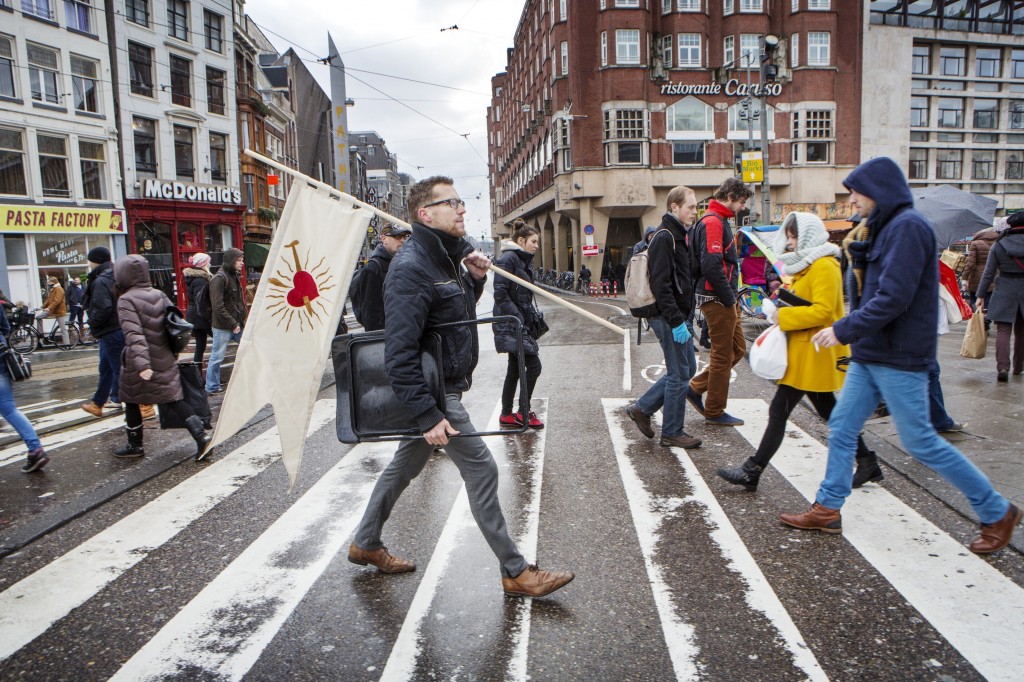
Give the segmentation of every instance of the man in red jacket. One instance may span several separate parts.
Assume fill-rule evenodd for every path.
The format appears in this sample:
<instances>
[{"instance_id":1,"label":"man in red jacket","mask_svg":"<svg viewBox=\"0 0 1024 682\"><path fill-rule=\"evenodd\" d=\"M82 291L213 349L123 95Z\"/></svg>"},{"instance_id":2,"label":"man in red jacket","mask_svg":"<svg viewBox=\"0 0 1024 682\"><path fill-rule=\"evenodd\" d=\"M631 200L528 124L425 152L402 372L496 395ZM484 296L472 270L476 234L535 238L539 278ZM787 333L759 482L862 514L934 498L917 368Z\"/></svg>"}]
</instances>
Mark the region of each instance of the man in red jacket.
<instances>
[{"instance_id":1,"label":"man in red jacket","mask_svg":"<svg viewBox=\"0 0 1024 682\"><path fill-rule=\"evenodd\" d=\"M739 178L729 178L719 186L705 213L690 234L691 251L695 260L694 285L695 302L707 321L712 345L709 364L703 371L691 379L687 393L687 400L705 419L705 424L721 426L742 426L744 421L725 412L728 397L731 369L743 359L746 349L737 294L738 290L739 261L736 243L729 219L744 208L752 192Z\"/></svg>"}]
</instances>

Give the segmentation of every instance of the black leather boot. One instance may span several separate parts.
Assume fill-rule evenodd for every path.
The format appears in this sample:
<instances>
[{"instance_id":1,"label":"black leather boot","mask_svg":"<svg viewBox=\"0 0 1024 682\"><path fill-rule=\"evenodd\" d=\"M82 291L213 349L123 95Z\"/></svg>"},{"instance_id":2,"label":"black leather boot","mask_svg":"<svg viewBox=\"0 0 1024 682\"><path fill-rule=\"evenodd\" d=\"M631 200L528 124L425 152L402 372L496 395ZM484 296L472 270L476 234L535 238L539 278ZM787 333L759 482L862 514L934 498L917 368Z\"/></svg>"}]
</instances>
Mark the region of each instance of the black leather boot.
<instances>
[{"instance_id":1,"label":"black leather boot","mask_svg":"<svg viewBox=\"0 0 1024 682\"><path fill-rule=\"evenodd\" d=\"M126 426L127 444L119 448L114 451L114 456L120 458L136 458L144 456L143 441L143 427L140 425L134 429Z\"/></svg>"},{"instance_id":2,"label":"black leather boot","mask_svg":"<svg viewBox=\"0 0 1024 682\"><path fill-rule=\"evenodd\" d=\"M717 469L717 474L725 480L733 484L742 486L748 491L756 491L759 481L760 476L763 471L763 467L754 463L750 458L740 467L731 469L721 468Z\"/></svg>"},{"instance_id":3,"label":"black leather boot","mask_svg":"<svg viewBox=\"0 0 1024 682\"><path fill-rule=\"evenodd\" d=\"M878 482L883 480L884 476L882 471L879 466L876 454L873 451L866 455L856 457L856 468L853 479L852 488L858 488L868 482Z\"/></svg>"},{"instance_id":4,"label":"black leather boot","mask_svg":"<svg viewBox=\"0 0 1024 682\"><path fill-rule=\"evenodd\" d=\"M202 420L198 415L192 415L185 420L185 424L187 429L197 444L197 448L195 456L195 461L200 461L209 454L207 447L213 438L205 432Z\"/></svg>"}]
</instances>

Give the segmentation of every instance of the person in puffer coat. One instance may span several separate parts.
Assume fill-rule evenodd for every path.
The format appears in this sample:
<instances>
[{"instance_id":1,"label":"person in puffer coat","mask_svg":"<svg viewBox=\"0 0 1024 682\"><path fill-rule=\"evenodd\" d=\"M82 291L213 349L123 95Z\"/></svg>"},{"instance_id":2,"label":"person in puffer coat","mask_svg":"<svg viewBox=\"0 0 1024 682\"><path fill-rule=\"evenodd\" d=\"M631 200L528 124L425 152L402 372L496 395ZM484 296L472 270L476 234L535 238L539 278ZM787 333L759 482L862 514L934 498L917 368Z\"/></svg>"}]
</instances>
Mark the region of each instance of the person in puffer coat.
<instances>
[{"instance_id":1,"label":"person in puffer coat","mask_svg":"<svg viewBox=\"0 0 1024 682\"><path fill-rule=\"evenodd\" d=\"M494 300L493 313L495 317L509 315L517 317L523 325L523 341L526 382L526 396L520 396L520 402L529 402L542 369L537 341L529 334L530 322L533 316L534 306L533 292L509 279L500 276L494 283ZM519 427L527 420L529 427L538 430L544 428L544 423L530 410L524 419L521 411L513 412L513 402L519 382L519 368L516 333L512 323L495 323L494 328L494 340L497 353L508 353L508 364L502 395L502 407L499 422L502 427ZM524 280L533 283L534 279L531 266L535 254L539 247L539 232L535 227L526 225L522 220L515 220L511 240L504 241L501 246L502 255L494 262L496 266Z\"/></svg>"},{"instance_id":2,"label":"person in puffer coat","mask_svg":"<svg viewBox=\"0 0 1024 682\"><path fill-rule=\"evenodd\" d=\"M117 260L114 266L114 278L120 295L117 301L117 313L126 344L122 352L119 394L125 405L127 444L114 452L116 458L144 457L141 404L159 404L183 421L197 445L196 458L200 458L211 439L205 432L201 418L195 414L190 405L185 401L175 354L170 348L165 329L166 308L172 304L163 292L151 286L148 261L140 255L127 255Z\"/></svg>"}]
</instances>

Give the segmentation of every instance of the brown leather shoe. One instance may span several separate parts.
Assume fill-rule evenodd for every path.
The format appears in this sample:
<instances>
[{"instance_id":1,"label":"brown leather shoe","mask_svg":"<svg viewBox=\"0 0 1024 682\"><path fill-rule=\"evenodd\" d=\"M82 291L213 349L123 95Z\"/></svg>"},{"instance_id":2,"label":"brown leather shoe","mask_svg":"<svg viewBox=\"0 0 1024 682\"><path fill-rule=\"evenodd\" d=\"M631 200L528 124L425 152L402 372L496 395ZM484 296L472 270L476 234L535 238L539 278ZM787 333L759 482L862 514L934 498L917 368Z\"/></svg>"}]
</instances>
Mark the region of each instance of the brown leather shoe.
<instances>
[{"instance_id":1,"label":"brown leather shoe","mask_svg":"<svg viewBox=\"0 0 1024 682\"><path fill-rule=\"evenodd\" d=\"M702 443L702 439L688 435L684 432L675 436L668 436L662 435L660 441L660 446L671 447L680 447L688 449L699 448Z\"/></svg>"},{"instance_id":2,"label":"brown leather shoe","mask_svg":"<svg viewBox=\"0 0 1024 682\"><path fill-rule=\"evenodd\" d=\"M156 412L153 405L139 405L142 418L144 420L152 419L156 416Z\"/></svg>"},{"instance_id":3,"label":"brown leather shoe","mask_svg":"<svg viewBox=\"0 0 1024 682\"><path fill-rule=\"evenodd\" d=\"M780 519L785 525L804 530L818 530L831 534L838 534L842 532L840 511L823 506L815 502L807 512L796 514L785 513L780 515Z\"/></svg>"},{"instance_id":4,"label":"brown leather shoe","mask_svg":"<svg viewBox=\"0 0 1024 682\"><path fill-rule=\"evenodd\" d=\"M648 438L652 438L656 435L651 423L651 417L645 413L634 402L626 407L625 412L628 417L634 422L641 433Z\"/></svg>"},{"instance_id":5,"label":"brown leather shoe","mask_svg":"<svg viewBox=\"0 0 1024 682\"><path fill-rule=\"evenodd\" d=\"M103 408L92 401L89 401L84 403L80 406L83 410L95 417L102 417L103 412Z\"/></svg>"},{"instance_id":6,"label":"brown leather shoe","mask_svg":"<svg viewBox=\"0 0 1024 682\"><path fill-rule=\"evenodd\" d=\"M1016 525L1022 518L1022 510L1011 503L1008 510L1001 520L993 524L981 524L979 538L970 543L969 548L972 552L979 554L986 554L993 553L1003 548L1009 543Z\"/></svg>"},{"instance_id":7,"label":"brown leather shoe","mask_svg":"<svg viewBox=\"0 0 1024 682\"><path fill-rule=\"evenodd\" d=\"M373 564L381 573L391 574L415 571L416 565L412 561L391 555L385 547L370 551L361 549L353 543L349 546L348 560L352 563L359 565Z\"/></svg>"},{"instance_id":8,"label":"brown leather shoe","mask_svg":"<svg viewBox=\"0 0 1024 682\"><path fill-rule=\"evenodd\" d=\"M515 578L502 577L502 585L505 595L529 597L542 597L552 593L570 582L575 578L574 573L563 571L548 571L542 570L536 565L529 565L527 569Z\"/></svg>"}]
</instances>

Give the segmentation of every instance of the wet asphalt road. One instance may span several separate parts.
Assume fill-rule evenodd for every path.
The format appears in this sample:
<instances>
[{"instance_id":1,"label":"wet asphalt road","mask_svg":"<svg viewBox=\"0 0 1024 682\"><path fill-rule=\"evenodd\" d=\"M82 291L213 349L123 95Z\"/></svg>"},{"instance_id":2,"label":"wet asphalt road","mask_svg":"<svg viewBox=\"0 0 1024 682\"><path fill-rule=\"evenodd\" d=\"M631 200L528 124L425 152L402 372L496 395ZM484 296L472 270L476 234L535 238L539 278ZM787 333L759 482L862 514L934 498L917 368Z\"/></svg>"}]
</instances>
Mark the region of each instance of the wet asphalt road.
<instances>
[{"instance_id":1,"label":"wet asphalt road","mask_svg":"<svg viewBox=\"0 0 1024 682\"><path fill-rule=\"evenodd\" d=\"M513 535L529 560L578 574L574 582L545 600L503 598L497 564L472 521L456 468L442 455L435 456L401 498L383 535L391 551L417 561L415 573L387 577L346 561L346 549L370 488L394 446L338 444L330 403L320 406L294 490L274 452L273 420L266 413L219 449L210 463L196 465L181 431L161 432L147 421L145 460L120 462L109 456L122 437L118 426L56 449L42 477L18 473L19 460L0 466L0 546L21 546L0 560L0 643L0 680L202 679L295 680L455 679L464 680L799 680L955 680L1016 679L1023 612L1024 560L1014 549L984 560L964 550L976 527L944 486L900 463L904 456L886 440L884 419L867 436L888 463L885 481L852 495L841 538L782 528L776 514L806 508L800 456L826 440L826 428L803 406L794 413L791 456L766 472L756 495L733 490L715 476L715 467L740 463L754 448L738 429L713 430L687 411L688 431L705 439L704 447L687 452L665 449L642 437L620 409L657 374L661 351L650 332L636 348L635 325L600 300L586 308L632 328L631 390L623 390L623 348L614 334L544 302L552 331L541 341L544 369L535 394L535 408L548 425L543 431L487 439L501 470L501 500ZM477 425L494 422L505 364L485 330L481 336L482 357L466 404ZM756 420L775 388L740 363L731 393ZM61 396L19 394L19 404L88 396L96 376L62 367ZM905 526L920 523L927 529L909 544L885 545ZM952 600L958 593L974 598L984 614ZM891 500L910 509L890 515L881 512ZM990 435L1011 449L1013 431ZM334 398L327 375L322 400ZM97 422L88 419L62 437ZM924 558L903 566L903 556Z\"/></svg>"}]
</instances>

